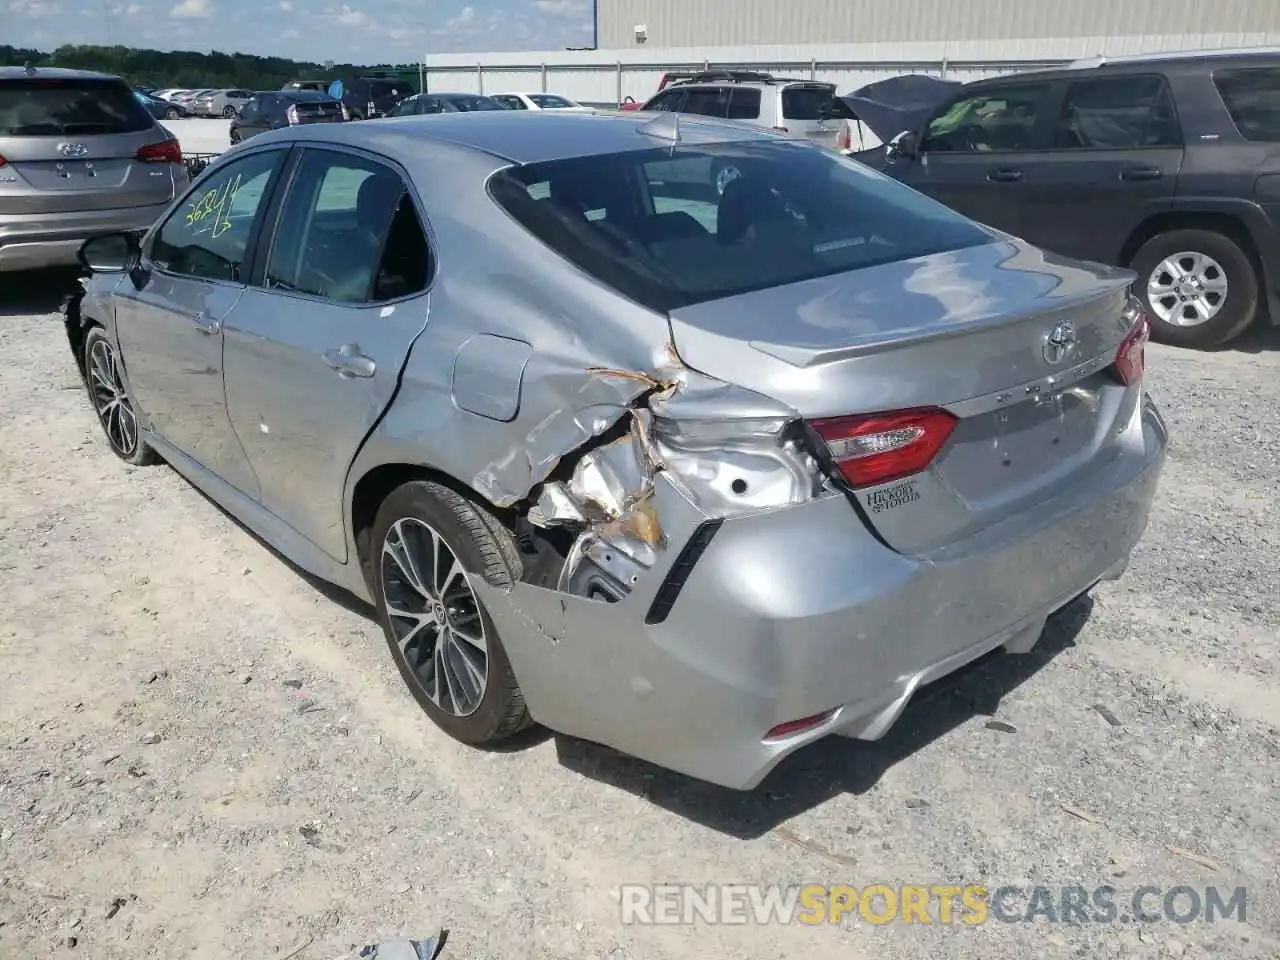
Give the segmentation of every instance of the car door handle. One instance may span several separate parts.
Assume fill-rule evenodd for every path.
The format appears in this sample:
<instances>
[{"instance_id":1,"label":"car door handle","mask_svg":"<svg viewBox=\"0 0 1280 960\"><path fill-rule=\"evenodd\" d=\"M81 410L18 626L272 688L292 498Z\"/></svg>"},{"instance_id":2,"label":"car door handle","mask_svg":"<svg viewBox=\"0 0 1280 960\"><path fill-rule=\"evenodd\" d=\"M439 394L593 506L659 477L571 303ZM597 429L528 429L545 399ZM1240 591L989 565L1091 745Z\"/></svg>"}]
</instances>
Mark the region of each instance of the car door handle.
<instances>
[{"instance_id":1,"label":"car door handle","mask_svg":"<svg viewBox=\"0 0 1280 960\"><path fill-rule=\"evenodd\" d=\"M990 182L1020 182L1023 178L1023 174L1021 170L1005 169L996 169L988 172L986 179Z\"/></svg>"},{"instance_id":2,"label":"car door handle","mask_svg":"<svg viewBox=\"0 0 1280 960\"><path fill-rule=\"evenodd\" d=\"M191 321L202 334L209 335L217 334L221 328L221 321L216 319L211 318L203 312L199 312L191 317Z\"/></svg>"},{"instance_id":3,"label":"car door handle","mask_svg":"<svg viewBox=\"0 0 1280 960\"><path fill-rule=\"evenodd\" d=\"M1148 181L1160 179L1163 175L1163 169L1156 167L1131 167L1123 170L1120 175L1122 180L1137 181Z\"/></svg>"},{"instance_id":4,"label":"car door handle","mask_svg":"<svg viewBox=\"0 0 1280 960\"><path fill-rule=\"evenodd\" d=\"M349 377L372 378L376 371L376 364L372 359L362 354L357 344L347 343L339 347L327 350L323 355L326 362L330 367L338 372L340 376Z\"/></svg>"}]
</instances>

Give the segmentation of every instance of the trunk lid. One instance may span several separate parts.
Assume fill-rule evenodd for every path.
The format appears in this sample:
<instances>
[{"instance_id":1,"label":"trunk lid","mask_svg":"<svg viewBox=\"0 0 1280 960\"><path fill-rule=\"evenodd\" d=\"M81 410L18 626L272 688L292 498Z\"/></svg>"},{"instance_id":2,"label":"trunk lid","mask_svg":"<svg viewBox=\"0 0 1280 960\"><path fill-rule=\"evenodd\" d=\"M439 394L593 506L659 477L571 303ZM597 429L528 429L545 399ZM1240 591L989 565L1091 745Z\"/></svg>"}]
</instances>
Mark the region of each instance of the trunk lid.
<instances>
[{"instance_id":1,"label":"trunk lid","mask_svg":"<svg viewBox=\"0 0 1280 960\"><path fill-rule=\"evenodd\" d=\"M843 129L843 121L838 118L823 118L823 107L832 100L836 92L836 87L830 83L812 82L798 82L785 85L780 92L781 114L781 125L790 133L798 134L822 146L832 149L838 149L840 136Z\"/></svg>"},{"instance_id":2,"label":"trunk lid","mask_svg":"<svg viewBox=\"0 0 1280 960\"><path fill-rule=\"evenodd\" d=\"M33 215L124 208L162 204L174 198L178 165L137 160L139 148L172 139L122 82L89 78L20 78L0 81L0 182L0 215Z\"/></svg>"},{"instance_id":3,"label":"trunk lid","mask_svg":"<svg viewBox=\"0 0 1280 960\"><path fill-rule=\"evenodd\" d=\"M944 407L958 418L953 432L929 468L918 475L856 492L869 522L886 542L902 552L919 553L940 549L1050 498L1085 471L1099 468L1116 455L1140 392L1116 381L1108 371L1131 324L1124 316L1131 274L1120 269L1060 260L1017 241L1009 240L853 271L682 308L671 312L673 342L683 361L695 369L786 402L808 420L925 407ZM1049 339L1069 326L1074 345L1059 350Z\"/></svg>"}]
</instances>

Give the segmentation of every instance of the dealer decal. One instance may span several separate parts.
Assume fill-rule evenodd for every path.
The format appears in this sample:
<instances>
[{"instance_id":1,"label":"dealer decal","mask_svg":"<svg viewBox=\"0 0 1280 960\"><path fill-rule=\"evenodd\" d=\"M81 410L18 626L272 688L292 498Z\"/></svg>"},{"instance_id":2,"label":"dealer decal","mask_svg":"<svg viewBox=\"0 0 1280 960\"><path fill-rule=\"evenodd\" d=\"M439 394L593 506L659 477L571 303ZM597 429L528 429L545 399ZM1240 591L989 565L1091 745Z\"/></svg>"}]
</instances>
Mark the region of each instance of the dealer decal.
<instances>
[{"instance_id":1,"label":"dealer decal","mask_svg":"<svg viewBox=\"0 0 1280 960\"><path fill-rule=\"evenodd\" d=\"M866 496L868 508L874 513L878 513L918 501L921 497L913 480L909 480L887 488L869 492Z\"/></svg>"}]
</instances>

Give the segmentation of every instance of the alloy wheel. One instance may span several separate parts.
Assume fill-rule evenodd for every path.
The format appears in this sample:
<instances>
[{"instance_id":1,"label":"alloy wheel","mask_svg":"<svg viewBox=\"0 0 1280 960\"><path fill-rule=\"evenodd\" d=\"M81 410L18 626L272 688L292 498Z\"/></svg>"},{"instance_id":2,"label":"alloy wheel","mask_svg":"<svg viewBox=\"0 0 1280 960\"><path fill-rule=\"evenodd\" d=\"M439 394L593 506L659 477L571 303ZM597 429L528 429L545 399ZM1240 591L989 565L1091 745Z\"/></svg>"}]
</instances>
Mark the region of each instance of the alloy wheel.
<instances>
[{"instance_id":1,"label":"alloy wheel","mask_svg":"<svg viewBox=\"0 0 1280 960\"><path fill-rule=\"evenodd\" d=\"M467 717L477 710L486 690L488 671L487 637L479 603L455 551L428 523L414 518L404 518L391 525L384 539L381 555L382 600L401 655L427 698L440 710L455 717Z\"/></svg>"},{"instance_id":2,"label":"alloy wheel","mask_svg":"<svg viewBox=\"0 0 1280 960\"><path fill-rule=\"evenodd\" d=\"M114 349L106 339L98 339L93 344L90 351L88 367L89 385L94 407L109 442L117 453L124 458L132 457L138 447L138 430L137 419L125 389Z\"/></svg>"},{"instance_id":3,"label":"alloy wheel","mask_svg":"<svg viewBox=\"0 0 1280 960\"><path fill-rule=\"evenodd\" d=\"M1228 281L1225 271L1216 260L1203 253L1185 251L1172 254L1161 261L1151 273L1148 283L1148 300L1154 313L1163 321L1172 325L1184 327L1198 326L1211 320L1219 313L1226 301L1228 290Z\"/></svg>"}]
</instances>

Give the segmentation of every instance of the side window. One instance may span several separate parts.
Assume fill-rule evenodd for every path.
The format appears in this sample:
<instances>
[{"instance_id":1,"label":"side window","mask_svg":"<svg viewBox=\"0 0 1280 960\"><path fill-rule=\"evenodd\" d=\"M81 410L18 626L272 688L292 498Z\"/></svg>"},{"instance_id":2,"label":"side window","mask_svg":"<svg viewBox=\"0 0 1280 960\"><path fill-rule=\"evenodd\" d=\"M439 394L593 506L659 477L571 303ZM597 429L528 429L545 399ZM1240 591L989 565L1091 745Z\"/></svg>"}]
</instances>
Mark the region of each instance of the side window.
<instances>
[{"instance_id":1,"label":"side window","mask_svg":"<svg viewBox=\"0 0 1280 960\"><path fill-rule=\"evenodd\" d=\"M759 89L753 88L741 87L733 89L726 116L730 119L755 119L759 117L761 105L761 93Z\"/></svg>"},{"instance_id":2,"label":"side window","mask_svg":"<svg viewBox=\"0 0 1280 960\"><path fill-rule=\"evenodd\" d=\"M1051 86L1046 82L1003 86L958 100L929 123L922 150L928 153L953 152L1006 152L1030 149L1038 112Z\"/></svg>"},{"instance_id":3,"label":"side window","mask_svg":"<svg viewBox=\"0 0 1280 960\"><path fill-rule=\"evenodd\" d=\"M425 290L430 271L430 258L425 234L400 176L388 167L363 158L321 150L305 151L283 205L267 262L266 286L299 292L351 304L378 302Z\"/></svg>"},{"instance_id":4,"label":"side window","mask_svg":"<svg viewBox=\"0 0 1280 960\"><path fill-rule=\"evenodd\" d=\"M511 95L498 95L493 98L509 109L516 110L525 110L528 108L521 98Z\"/></svg>"},{"instance_id":5,"label":"side window","mask_svg":"<svg viewBox=\"0 0 1280 960\"><path fill-rule=\"evenodd\" d=\"M690 89L681 112L713 117L724 118L727 114L732 90L723 87L707 87Z\"/></svg>"},{"instance_id":6,"label":"side window","mask_svg":"<svg viewBox=\"0 0 1280 960\"><path fill-rule=\"evenodd\" d=\"M1068 86L1061 113L1055 125L1053 147L1060 149L1132 149L1181 145L1181 136L1173 111L1171 98L1163 79L1157 76L1129 76L1073 82Z\"/></svg>"},{"instance_id":7,"label":"side window","mask_svg":"<svg viewBox=\"0 0 1280 960\"><path fill-rule=\"evenodd\" d=\"M253 155L231 164L210 177L177 208L156 234L149 255L156 264L169 272L207 280L240 281L250 235L265 196L286 154L282 149Z\"/></svg>"},{"instance_id":8,"label":"side window","mask_svg":"<svg viewBox=\"0 0 1280 960\"><path fill-rule=\"evenodd\" d=\"M396 105L388 113L388 117L398 117L409 116L415 114L418 102L417 98L407 98Z\"/></svg>"},{"instance_id":9,"label":"side window","mask_svg":"<svg viewBox=\"0 0 1280 960\"><path fill-rule=\"evenodd\" d=\"M424 97L419 99L417 113L426 114L439 114L447 111L442 101L434 97Z\"/></svg>"},{"instance_id":10,"label":"side window","mask_svg":"<svg viewBox=\"0 0 1280 960\"><path fill-rule=\"evenodd\" d=\"M1216 72L1213 80L1234 123L1242 136L1251 141L1280 142L1280 68L1251 68Z\"/></svg>"},{"instance_id":11,"label":"side window","mask_svg":"<svg viewBox=\"0 0 1280 960\"><path fill-rule=\"evenodd\" d=\"M684 99L688 91L682 89L665 92L660 94L648 102L644 109L652 111L673 112L680 112L683 107Z\"/></svg>"},{"instance_id":12,"label":"side window","mask_svg":"<svg viewBox=\"0 0 1280 960\"><path fill-rule=\"evenodd\" d=\"M252 98L241 108L240 117L243 120L252 120L257 118L260 110L260 101L256 98Z\"/></svg>"}]
</instances>

